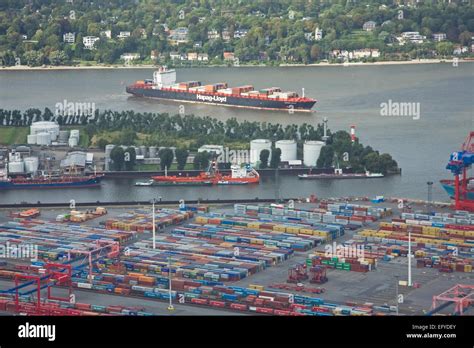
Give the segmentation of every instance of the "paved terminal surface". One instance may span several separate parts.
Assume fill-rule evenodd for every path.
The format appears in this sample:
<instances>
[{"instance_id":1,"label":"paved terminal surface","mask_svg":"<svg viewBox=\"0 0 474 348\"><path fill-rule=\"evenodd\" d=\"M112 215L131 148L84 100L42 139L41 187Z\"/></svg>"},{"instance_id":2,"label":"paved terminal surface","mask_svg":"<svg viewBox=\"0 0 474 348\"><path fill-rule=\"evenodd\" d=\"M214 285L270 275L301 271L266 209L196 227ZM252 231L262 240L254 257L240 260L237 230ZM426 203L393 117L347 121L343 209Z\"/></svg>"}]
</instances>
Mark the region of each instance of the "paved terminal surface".
<instances>
[{"instance_id":1,"label":"paved terminal surface","mask_svg":"<svg viewBox=\"0 0 474 348\"><path fill-rule=\"evenodd\" d=\"M351 302L362 304L367 302L379 305L396 305L397 282L396 275L401 280L406 280L408 270L406 257L398 257L388 262L378 261L377 269L366 273L351 272L340 270L328 270L327 274L329 281L321 285L304 282L305 287L324 288L325 292L321 294L314 294L299 292L292 293L322 298L330 302L340 303ZM416 268L416 259L412 264L412 276L413 282L421 284L419 288L410 288L398 285L398 292L404 295L404 303L399 305L399 314L412 315L422 315L431 309L432 297L441 293L457 284L465 284L474 285L474 273L440 273L437 269L423 268ZM147 311L159 315L170 315L167 309L167 303L154 300L126 297L109 294L99 294L89 291L74 289L78 302L106 305L139 306L145 307ZM270 291L269 285L277 283L286 283L289 268L297 263L303 262L314 249L303 253L297 253L289 260L232 284L240 286L247 286L251 284L263 285ZM239 315L241 313L196 306L182 305L178 304L175 311L171 315ZM119 214L142 206L118 207L108 208L108 214L104 216L88 221L84 224L95 226L102 222ZM68 213L67 209L56 209L41 209L41 219L48 220L54 220L58 214ZM233 206L211 206L212 212L233 213ZM352 239L355 232L346 230L346 235L340 238L335 242L340 243L346 240ZM380 206L392 207L395 216L399 215L396 204L384 203ZM0 211L0 222L9 220L8 211ZM0 289L10 288L13 283L5 281L0 281ZM378 222L383 221L390 221L388 217L363 228L377 228ZM312 208L312 203L297 204L297 207ZM151 238L150 232L139 235L139 239ZM453 310L452 306L445 309L440 313L450 314ZM413 211L426 209L426 206L414 206ZM173 227L169 227L159 233L170 233ZM474 316L474 310L472 309L466 313ZM445 212L450 210L444 208L435 210ZM324 250L324 246L319 246L317 250ZM360 202L365 205L370 204L366 202ZM78 210L87 209L82 207Z\"/></svg>"}]
</instances>

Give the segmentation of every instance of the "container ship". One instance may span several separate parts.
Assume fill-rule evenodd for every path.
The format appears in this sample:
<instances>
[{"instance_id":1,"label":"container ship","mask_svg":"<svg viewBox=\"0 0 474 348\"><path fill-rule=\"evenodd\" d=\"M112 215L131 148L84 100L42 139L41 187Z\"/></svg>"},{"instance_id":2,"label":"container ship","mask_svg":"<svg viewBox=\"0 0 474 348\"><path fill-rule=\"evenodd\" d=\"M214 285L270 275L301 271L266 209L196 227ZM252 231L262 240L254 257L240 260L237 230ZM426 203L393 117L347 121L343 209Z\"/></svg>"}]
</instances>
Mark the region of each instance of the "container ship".
<instances>
[{"instance_id":1,"label":"container ship","mask_svg":"<svg viewBox=\"0 0 474 348\"><path fill-rule=\"evenodd\" d=\"M166 175L162 176L153 176L152 179L158 185L173 185L177 186L182 185L200 185L204 186L221 185L235 185L258 184L260 180L259 173L249 165L242 167L236 165L232 165L230 175L224 175L218 171L216 163L214 161L206 172L202 172L197 176L170 176Z\"/></svg>"},{"instance_id":2,"label":"container ship","mask_svg":"<svg viewBox=\"0 0 474 348\"><path fill-rule=\"evenodd\" d=\"M454 198L455 194L455 191L454 180L451 180L448 179L444 180L440 180L440 182L442 186L451 198ZM469 178L467 184L467 199L472 200L474 200L474 178Z\"/></svg>"},{"instance_id":3,"label":"container ship","mask_svg":"<svg viewBox=\"0 0 474 348\"><path fill-rule=\"evenodd\" d=\"M89 175L91 176L74 175L68 176L62 175L60 176L45 176L26 178L27 177L17 178L5 178L0 180L0 190L9 189L30 189L39 188L37 189L46 188L71 188L92 187L99 186L103 175Z\"/></svg>"},{"instance_id":4,"label":"container ship","mask_svg":"<svg viewBox=\"0 0 474 348\"><path fill-rule=\"evenodd\" d=\"M284 110L303 111L310 112L317 100L301 96L294 92L284 92L278 87L274 87L258 90L254 90L254 86L248 85L237 87L228 87L227 83L218 83L203 85L198 81L180 82L176 84L176 70L165 67L160 67L160 69L154 72L153 79L149 79L137 81L133 84L126 87L126 92L139 97L146 97L183 102L197 103L269 110Z\"/></svg>"}]
</instances>

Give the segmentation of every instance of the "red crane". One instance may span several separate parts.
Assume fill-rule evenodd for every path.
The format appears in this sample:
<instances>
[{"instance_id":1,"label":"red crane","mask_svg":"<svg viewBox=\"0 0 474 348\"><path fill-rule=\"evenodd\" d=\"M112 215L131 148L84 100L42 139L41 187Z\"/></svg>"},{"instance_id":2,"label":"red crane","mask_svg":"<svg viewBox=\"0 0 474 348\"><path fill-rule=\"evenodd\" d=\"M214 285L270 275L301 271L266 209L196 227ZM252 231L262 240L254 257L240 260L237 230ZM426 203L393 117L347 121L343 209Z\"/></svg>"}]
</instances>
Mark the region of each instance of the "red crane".
<instances>
[{"instance_id":1,"label":"red crane","mask_svg":"<svg viewBox=\"0 0 474 348\"><path fill-rule=\"evenodd\" d=\"M474 212L474 200L468 196L473 194L473 191L468 189L468 183L470 180L467 176L467 171L474 163L474 132L472 130L462 145L461 151L453 152L450 157L450 159L446 168L450 170L454 175L454 199L455 201L454 208L458 210L466 210ZM451 182L442 181L442 183L445 187ZM462 180L460 177L462 174Z\"/></svg>"}]
</instances>

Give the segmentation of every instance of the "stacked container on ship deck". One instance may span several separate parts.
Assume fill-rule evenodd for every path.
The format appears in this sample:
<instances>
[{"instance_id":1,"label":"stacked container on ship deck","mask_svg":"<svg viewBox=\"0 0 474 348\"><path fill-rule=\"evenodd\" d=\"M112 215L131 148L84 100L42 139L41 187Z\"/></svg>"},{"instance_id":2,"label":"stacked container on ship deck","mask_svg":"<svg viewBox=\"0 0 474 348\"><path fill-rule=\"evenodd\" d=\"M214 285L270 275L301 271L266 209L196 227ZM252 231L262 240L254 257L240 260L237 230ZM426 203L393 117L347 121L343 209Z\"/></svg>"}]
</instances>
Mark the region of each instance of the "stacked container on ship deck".
<instances>
[{"instance_id":1,"label":"stacked container on ship deck","mask_svg":"<svg viewBox=\"0 0 474 348\"><path fill-rule=\"evenodd\" d=\"M243 95L243 94L253 90L253 86L249 85L245 85L247 86L233 87L231 88L232 92L232 94L239 95Z\"/></svg>"}]
</instances>

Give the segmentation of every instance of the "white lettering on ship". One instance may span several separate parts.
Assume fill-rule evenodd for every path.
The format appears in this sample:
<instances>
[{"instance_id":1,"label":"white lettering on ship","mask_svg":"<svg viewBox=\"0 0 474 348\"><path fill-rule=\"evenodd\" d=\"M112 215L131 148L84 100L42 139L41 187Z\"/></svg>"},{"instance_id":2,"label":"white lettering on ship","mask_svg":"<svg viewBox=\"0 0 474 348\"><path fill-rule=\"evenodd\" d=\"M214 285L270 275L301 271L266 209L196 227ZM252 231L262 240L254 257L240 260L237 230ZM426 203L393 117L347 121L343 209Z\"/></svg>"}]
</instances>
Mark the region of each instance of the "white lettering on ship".
<instances>
[{"instance_id":1,"label":"white lettering on ship","mask_svg":"<svg viewBox=\"0 0 474 348\"><path fill-rule=\"evenodd\" d=\"M210 102L218 102L223 103L227 102L227 97L215 96L207 95L203 95L197 94L196 97L197 100L200 100Z\"/></svg>"}]
</instances>

